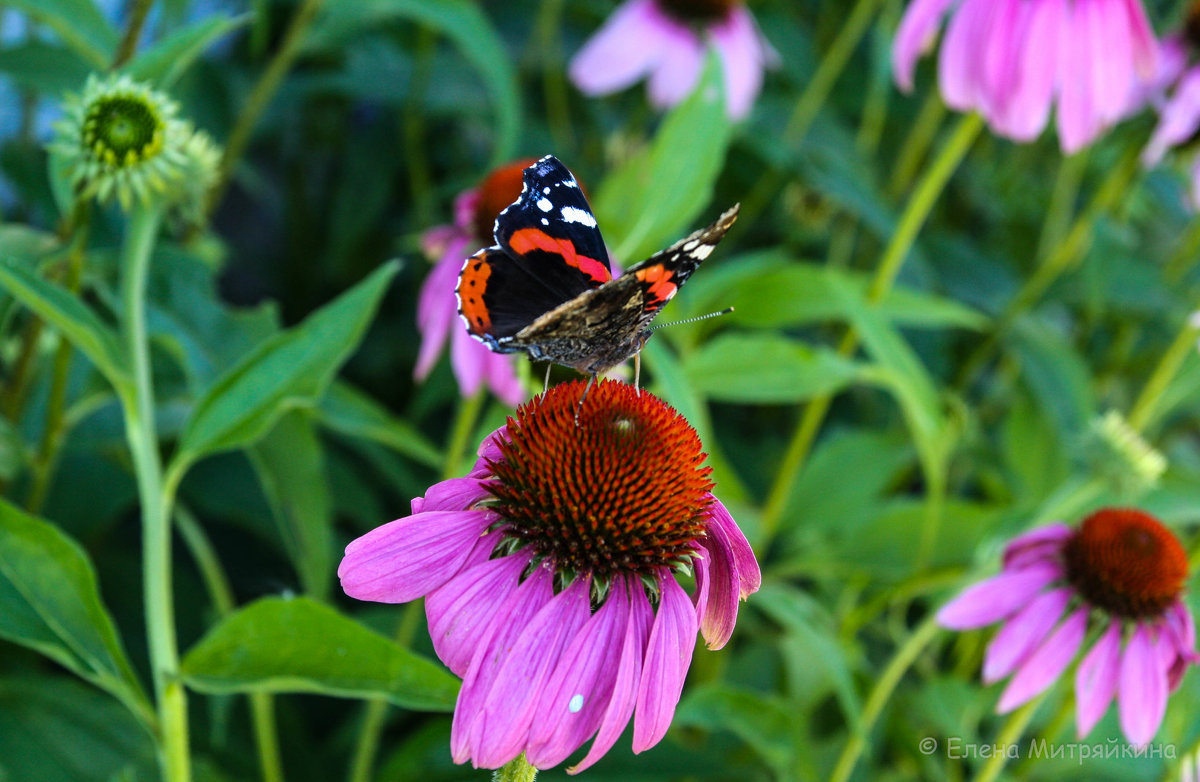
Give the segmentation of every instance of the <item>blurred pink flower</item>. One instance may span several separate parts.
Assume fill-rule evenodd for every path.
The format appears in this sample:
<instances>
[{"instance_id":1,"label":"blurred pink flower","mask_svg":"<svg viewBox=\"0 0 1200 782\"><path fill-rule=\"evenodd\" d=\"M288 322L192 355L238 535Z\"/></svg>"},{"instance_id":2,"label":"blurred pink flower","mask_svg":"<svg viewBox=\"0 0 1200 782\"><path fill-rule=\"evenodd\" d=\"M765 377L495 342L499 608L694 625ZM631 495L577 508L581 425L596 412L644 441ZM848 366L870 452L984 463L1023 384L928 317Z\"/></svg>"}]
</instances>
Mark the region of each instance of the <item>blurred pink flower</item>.
<instances>
[{"instance_id":1,"label":"blurred pink flower","mask_svg":"<svg viewBox=\"0 0 1200 782\"><path fill-rule=\"evenodd\" d=\"M1012 675L997 705L997 712L1006 713L1049 689L1077 656L1091 625L1102 632L1076 668L1076 721L1079 738L1088 734L1116 698L1121 729L1131 744L1142 745L1154 738L1164 716L1169 693L1178 687L1188 666L1197 662L1195 621L1180 597L1188 568L1187 555L1174 535L1150 515L1133 509L1102 509L1087 517L1076 531L1061 523L1037 529L1013 539L1005 549L1002 573L967 589L938 612L938 623L953 630L967 630L1002 621L1003 625L986 650L982 677L989 684Z\"/></svg>"},{"instance_id":2,"label":"blurred pink flower","mask_svg":"<svg viewBox=\"0 0 1200 782\"><path fill-rule=\"evenodd\" d=\"M1200 31L1200 5L1193 10L1186 35L1167 39L1163 42L1158 82L1163 96L1155 102L1160 115L1158 124L1141 156L1145 166L1156 166L1172 148L1188 146L1200 130L1200 64L1188 64L1189 39ZM1190 191L1191 207L1200 211L1200 155L1189 149L1192 182Z\"/></svg>"},{"instance_id":3,"label":"blurred pink flower","mask_svg":"<svg viewBox=\"0 0 1200 782\"><path fill-rule=\"evenodd\" d=\"M913 0L904 14L894 40L892 56L894 76L902 91L911 91L916 62L934 40L944 14L951 13L939 60L939 85L946 104L959 111L979 111L996 133L1023 142L1039 137L1048 120L1052 104L1056 103L1060 147L1068 154L1080 149L1132 111L1132 99L1155 74L1157 45L1140 0Z\"/></svg>"},{"instance_id":4,"label":"blurred pink flower","mask_svg":"<svg viewBox=\"0 0 1200 782\"><path fill-rule=\"evenodd\" d=\"M451 750L454 761L494 769L522 754L538 769L558 765L594 735L589 752L571 772L589 767L611 748L632 716L634 752L654 746L668 730L688 671L698 630L713 650L725 646L736 624L739 601L759 589L760 571L751 548L726 508L715 498L698 436L685 419L653 395L616 381L601 380L581 399L586 384L582 380L557 386L519 407L505 426L485 439L470 475L436 484L412 503L412 515L384 525L350 543L338 572L345 593L358 599L394 603L426 596L426 611L435 653L463 681L453 719ZM693 570L697 589L690 598L674 577L679 570Z\"/></svg>"},{"instance_id":5,"label":"blurred pink flower","mask_svg":"<svg viewBox=\"0 0 1200 782\"><path fill-rule=\"evenodd\" d=\"M422 235L422 247L427 256L437 261L422 285L418 301L417 322L422 338L414 373L416 380L427 378L449 338L452 368L463 396L472 396L484 384L502 401L514 407L524 399L524 392L516 375L514 356L495 353L468 335L458 315L455 288L465 259L480 247L493 244L492 227L496 214L517 199L521 190L522 172L533 160L520 160L491 173L478 188L461 193L455 200L453 225L435 226Z\"/></svg>"},{"instance_id":6,"label":"blurred pink flower","mask_svg":"<svg viewBox=\"0 0 1200 782\"><path fill-rule=\"evenodd\" d=\"M569 66L569 76L581 91L591 96L619 91L647 76L650 103L662 109L679 103L694 90L701 74L707 42L715 44L725 76L727 113L736 120L747 116L761 88L764 68L776 65L778 56L760 32L749 10L738 0L626 0L574 57Z\"/></svg>"}]
</instances>

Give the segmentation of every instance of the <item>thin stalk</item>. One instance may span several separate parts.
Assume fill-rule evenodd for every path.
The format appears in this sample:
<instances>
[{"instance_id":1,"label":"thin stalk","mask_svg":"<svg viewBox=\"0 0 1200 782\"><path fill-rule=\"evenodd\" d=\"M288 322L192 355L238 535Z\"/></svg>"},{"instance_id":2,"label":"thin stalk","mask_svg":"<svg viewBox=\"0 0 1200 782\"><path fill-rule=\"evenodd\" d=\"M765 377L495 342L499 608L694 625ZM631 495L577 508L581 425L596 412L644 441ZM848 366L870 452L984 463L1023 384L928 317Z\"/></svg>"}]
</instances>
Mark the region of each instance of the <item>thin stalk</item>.
<instances>
[{"instance_id":1,"label":"thin stalk","mask_svg":"<svg viewBox=\"0 0 1200 782\"><path fill-rule=\"evenodd\" d=\"M1192 267L1200 256L1200 220L1194 218L1189 221L1188 229L1179 240L1173 253L1164 266L1164 276L1168 283L1178 283Z\"/></svg>"},{"instance_id":2,"label":"thin stalk","mask_svg":"<svg viewBox=\"0 0 1200 782\"><path fill-rule=\"evenodd\" d=\"M1044 693L1013 712L1008 718L997 737L995 744L1001 747L1005 747L1014 743L1020 738L1031 719L1037 708L1045 697ZM1008 759L1008 753L1003 751L992 754L985 765L975 777L975 782L992 782L1004 768Z\"/></svg>"},{"instance_id":3,"label":"thin stalk","mask_svg":"<svg viewBox=\"0 0 1200 782\"><path fill-rule=\"evenodd\" d=\"M136 477L141 508L143 539L143 588L149 651L159 719L159 749L164 779L168 782L189 782L191 774L189 753L186 695L180 675L173 602L170 527L171 494L164 490L161 459L154 415L154 395L145 309L146 285L150 261L162 214L158 206L139 206L131 213L121 256L121 333L133 376L133 388L121 392L127 437Z\"/></svg>"},{"instance_id":4,"label":"thin stalk","mask_svg":"<svg viewBox=\"0 0 1200 782\"><path fill-rule=\"evenodd\" d=\"M574 148L574 143L566 82L563 76L566 70L563 65L559 43L561 39L560 30L564 0L541 0L536 26L541 60L543 98L546 104L547 124L557 149L564 150Z\"/></svg>"},{"instance_id":5,"label":"thin stalk","mask_svg":"<svg viewBox=\"0 0 1200 782\"><path fill-rule=\"evenodd\" d=\"M888 194L895 199L907 191L913 180L927 151L936 137L947 111L939 93L931 89L897 154L887 188Z\"/></svg>"},{"instance_id":6,"label":"thin stalk","mask_svg":"<svg viewBox=\"0 0 1200 782\"><path fill-rule=\"evenodd\" d=\"M797 145L803 140L837 80L844 71L849 60L869 28L884 0L857 0L853 8L845 19L829 48L820 58L820 63L798 100L780 141L786 145ZM786 177L774 169L769 169L742 201L741 218L746 224L752 223L771 201L774 193Z\"/></svg>"},{"instance_id":7,"label":"thin stalk","mask_svg":"<svg viewBox=\"0 0 1200 782\"><path fill-rule=\"evenodd\" d=\"M907 670L935 637L939 630L935 615L930 614L913 632L893 656L877 681L868 698L858 724L851 728L851 734L838 759L830 778L832 782L846 782L850 777L867 743L867 737L898 684Z\"/></svg>"},{"instance_id":8,"label":"thin stalk","mask_svg":"<svg viewBox=\"0 0 1200 782\"><path fill-rule=\"evenodd\" d=\"M456 477L459 472L461 462L485 399L485 392L481 389L469 397L461 398L445 456L442 479L448 479Z\"/></svg>"},{"instance_id":9,"label":"thin stalk","mask_svg":"<svg viewBox=\"0 0 1200 782\"><path fill-rule=\"evenodd\" d=\"M134 0L128 21L109 69L115 70L127 62L135 53L147 16L153 5L153 0Z\"/></svg>"},{"instance_id":10,"label":"thin stalk","mask_svg":"<svg viewBox=\"0 0 1200 782\"><path fill-rule=\"evenodd\" d=\"M423 100L433 69L433 57L436 51L437 36L434 30L427 26L421 26L418 30L413 72L408 85L409 92L403 109L402 126L404 135L405 167L409 175L411 196L415 209L415 222L419 225L432 224L435 207L433 200L434 187L425 140L425 113Z\"/></svg>"},{"instance_id":11,"label":"thin stalk","mask_svg":"<svg viewBox=\"0 0 1200 782\"><path fill-rule=\"evenodd\" d=\"M1050 202L1040 235L1036 254L1036 258L1046 258L1053 248L1059 245L1068 231L1082 178L1087 166L1087 148L1076 154L1065 157L1061 160Z\"/></svg>"},{"instance_id":12,"label":"thin stalk","mask_svg":"<svg viewBox=\"0 0 1200 782\"><path fill-rule=\"evenodd\" d=\"M209 213L219 203L229 184L233 171L243 154L260 117L272 99L297 56L305 34L323 5L324 0L302 0L285 33L279 48L247 98L226 143L218 174L217 184L210 190L207 206Z\"/></svg>"},{"instance_id":13,"label":"thin stalk","mask_svg":"<svg viewBox=\"0 0 1200 782\"><path fill-rule=\"evenodd\" d=\"M963 117L933 164L928 168L909 201L882 256L867 294L868 302L875 305L887 295L932 207L984 126L981 118L974 113ZM777 531L781 515L833 398L831 393L812 398L807 405L786 451L767 499L762 518L762 534L764 542L769 541ZM857 335L851 328L838 345L838 353L844 356L850 356L859 344Z\"/></svg>"},{"instance_id":14,"label":"thin stalk","mask_svg":"<svg viewBox=\"0 0 1200 782\"><path fill-rule=\"evenodd\" d=\"M493 782L535 782L538 770L527 761L523 754L493 772Z\"/></svg>"},{"instance_id":15,"label":"thin stalk","mask_svg":"<svg viewBox=\"0 0 1200 782\"><path fill-rule=\"evenodd\" d=\"M1172 343L1162 357L1136 400L1127 419L1130 426L1137 431L1143 432L1155 415L1157 406L1167 388L1184 362L1195 350L1197 337L1200 336L1200 327L1189 317Z\"/></svg>"}]
</instances>

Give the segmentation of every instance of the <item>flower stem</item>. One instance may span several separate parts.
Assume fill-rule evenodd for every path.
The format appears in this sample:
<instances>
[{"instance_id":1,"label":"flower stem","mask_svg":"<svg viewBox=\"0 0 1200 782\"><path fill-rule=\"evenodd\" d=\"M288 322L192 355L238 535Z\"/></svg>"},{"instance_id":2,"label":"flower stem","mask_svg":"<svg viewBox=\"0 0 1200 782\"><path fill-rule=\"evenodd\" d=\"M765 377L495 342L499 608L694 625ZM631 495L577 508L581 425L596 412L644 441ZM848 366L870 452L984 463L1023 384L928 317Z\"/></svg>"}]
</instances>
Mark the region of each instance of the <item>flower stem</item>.
<instances>
[{"instance_id":1,"label":"flower stem","mask_svg":"<svg viewBox=\"0 0 1200 782\"><path fill-rule=\"evenodd\" d=\"M994 742L996 746L1005 747L1014 743L1020 738L1036 710L1046 695L1043 693L1012 713L1008 718ZM1005 767L1008 757L1008 752L994 752L975 778L975 782L992 782Z\"/></svg>"},{"instance_id":2,"label":"flower stem","mask_svg":"<svg viewBox=\"0 0 1200 782\"><path fill-rule=\"evenodd\" d=\"M838 759L830 778L832 782L846 782L850 777L858 760L866 746L867 736L904 674L939 631L935 615L931 614L917 628L896 652L880 676L865 705L858 724L851 728L851 734Z\"/></svg>"},{"instance_id":3,"label":"flower stem","mask_svg":"<svg viewBox=\"0 0 1200 782\"><path fill-rule=\"evenodd\" d=\"M143 536L143 588L149 651L159 717L160 760L166 782L188 782L190 775L186 695L179 672L179 660L175 631L171 565L170 516L173 494L165 489L154 414L155 407L145 309L145 296L150 260L162 214L159 206L136 206L131 214L121 255L121 332L134 383L131 389L121 392L126 424L126 434L136 476L141 509Z\"/></svg>"},{"instance_id":4,"label":"flower stem","mask_svg":"<svg viewBox=\"0 0 1200 782\"><path fill-rule=\"evenodd\" d=\"M135 53L147 16L153 5L153 0L135 0L131 9L128 22L111 64L110 70L115 70L127 62Z\"/></svg>"},{"instance_id":5,"label":"flower stem","mask_svg":"<svg viewBox=\"0 0 1200 782\"><path fill-rule=\"evenodd\" d=\"M1184 235L1179 239L1175 250L1168 260L1164 267L1164 277L1170 283L1179 282L1200 256L1200 220L1191 219Z\"/></svg>"},{"instance_id":6,"label":"flower stem","mask_svg":"<svg viewBox=\"0 0 1200 782\"><path fill-rule=\"evenodd\" d=\"M493 782L535 782L538 769L530 765L523 754L493 772Z\"/></svg>"},{"instance_id":7,"label":"flower stem","mask_svg":"<svg viewBox=\"0 0 1200 782\"><path fill-rule=\"evenodd\" d=\"M984 126L982 118L974 113L963 117L933 164L928 168L908 202L897 227L886 247L867 294L868 303L874 304L882 300L891 289L893 283L932 207ZM781 516L816 435L832 402L833 394L824 394L812 399L807 405L785 453L768 497L762 517L762 533L764 543L770 540L777 530ZM857 334L851 328L837 347L840 355L851 355L858 344Z\"/></svg>"},{"instance_id":8,"label":"flower stem","mask_svg":"<svg viewBox=\"0 0 1200 782\"><path fill-rule=\"evenodd\" d=\"M484 401L485 393L481 388L469 397L464 397L460 399L457 413L445 455L445 460L443 466L443 479L455 478L458 474L461 462Z\"/></svg>"},{"instance_id":9,"label":"flower stem","mask_svg":"<svg viewBox=\"0 0 1200 782\"><path fill-rule=\"evenodd\" d=\"M931 90L918 113L897 155L887 187L888 194L893 197L898 197L907 191L927 150L934 140L946 114L946 108L937 90Z\"/></svg>"},{"instance_id":10,"label":"flower stem","mask_svg":"<svg viewBox=\"0 0 1200 782\"><path fill-rule=\"evenodd\" d=\"M1127 419L1130 426L1138 432L1144 432L1156 413L1156 407L1161 400L1165 391L1183 363L1195 350L1197 337L1200 336L1200 329L1192 317L1188 317L1175 339L1164 354L1136 400Z\"/></svg>"},{"instance_id":11,"label":"flower stem","mask_svg":"<svg viewBox=\"0 0 1200 782\"><path fill-rule=\"evenodd\" d=\"M565 150L574 148L574 135L572 131L567 89L564 74L566 70L563 63L559 43L561 39L561 21L563 12L564 0L541 0L536 25L541 61L543 97L546 107L547 124L556 149Z\"/></svg>"}]
</instances>

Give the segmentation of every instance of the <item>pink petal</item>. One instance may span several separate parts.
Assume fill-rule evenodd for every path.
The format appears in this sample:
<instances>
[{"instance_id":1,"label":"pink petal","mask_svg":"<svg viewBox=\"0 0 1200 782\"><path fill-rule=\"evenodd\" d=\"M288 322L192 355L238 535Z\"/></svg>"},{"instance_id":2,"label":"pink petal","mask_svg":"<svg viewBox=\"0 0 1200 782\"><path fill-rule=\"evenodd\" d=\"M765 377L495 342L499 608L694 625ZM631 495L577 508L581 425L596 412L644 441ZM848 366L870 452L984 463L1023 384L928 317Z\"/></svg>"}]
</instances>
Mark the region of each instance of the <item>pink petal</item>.
<instances>
[{"instance_id":1,"label":"pink petal","mask_svg":"<svg viewBox=\"0 0 1200 782\"><path fill-rule=\"evenodd\" d=\"M744 599L758 590L761 584L761 572L752 548L726 507L710 494L711 502L707 512L709 529L720 527L732 553L734 569L738 578L739 597Z\"/></svg>"},{"instance_id":2,"label":"pink petal","mask_svg":"<svg viewBox=\"0 0 1200 782\"><path fill-rule=\"evenodd\" d=\"M1008 675L1037 647L1056 625L1074 594L1074 589L1065 587L1052 590L1038 596L1005 623L1003 627L988 646L985 657L982 676L984 683L991 684Z\"/></svg>"},{"instance_id":3,"label":"pink petal","mask_svg":"<svg viewBox=\"0 0 1200 782\"><path fill-rule=\"evenodd\" d=\"M520 633L553 598L553 571L547 567L538 567L519 587L508 595L482 633L459 692L453 718L451 737L451 752L454 763L463 763L477 755L478 739L475 728L482 715L482 708L506 655Z\"/></svg>"},{"instance_id":4,"label":"pink petal","mask_svg":"<svg viewBox=\"0 0 1200 782\"><path fill-rule=\"evenodd\" d=\"M674 714L691 660L698 627L696 614L688 596L669 573L665 571L659 577L660 601L657 614L650 633L637 699L634 721L633 752L639 753L655 745L666 733Z\"/></svg>"},{"instance_id":5,"label":"pink petal","mask_svg":"<svg viewBox=\"0 0 1200 782\"><path fill-rule=\"evenodd\" d=\"M526 755L531 764L539 768L550 768L561 763L596 731L612 698L619 667L619 653L629 626L630 601L623 583L590 618L561 657L544 689L531 725Z\"/></svg>"},{"instance_id":6,"label":"pink petal","mask_svg":"<svg viewBox=\"0 0 1200 782\"><path fill-rule=\"evenodd\" d=\"M1141 0L1120 0L1124 7L1127 27L1132 45L1133 62L1139 78L1144 81L1151 81L1160 68L1159 59L1160 49L1149 22Z\"/></svg>"},{"instance_id":7,"label":"pink petal","mask_svg":"<svg viewBox=\"0 0 1200 782\"><path fill-rule=\"evenodd\" d=\"M640 581L636 577L630 576L622 580L620 588L625 589L630 601L630 611L624 631L616 676L612 688L612 695L605 709L595 738L585 758L578 765L568 768L568 773L577 774L597 762L613 745L620 736L633 713L637 699L647 639L655 616Z\"/></svg>"},{"instance_id":8,"label":"pink petal","mask_svg":"<svg viewBox=\"0 0 1200 782\"><path fill-rule=\"evenodd\" d=\"M990 18L994 9L993 0L965 0L951 19L941 49L938 66L938 81L940 90L947 105L959 111L967 111L981 107L981 58L986 46Z\"/></svg>"},{"instance_id":9,"label":"pink petal","mask_svg":"<svg viewBox=\"0 0 1200 782\"><path fill-rule=\"evenodd\" d=\"M1089 611L1086 607L1075 610L1037 649L1019 668L1002 694L997 706L997 713L1005 713L1035 697L1048 688L1062 673L1075 657L1086 632Z\"/></svg>"},{"instance_id":10,"label":"pink petal","mask_svg":"<svg viewBox=\"0 0 1200 782\"><path fill-rule=\"evenodd\" d=\"M392 603L407 602L423 595L443 584L456 574L489 524L494 514L481 511L429 511L385 524L351 542L339 567L338 574L345 594L358 599Z\"/></svg>"},{"instance_id":11,"label":"pink petal","mask_svg":"<svg viewBox=\"0 0 1200 782\"><path fill-rule=\"evenodd\" d=\"M1168 669L1168 683L1170 691L1177 689L1189 666L1200 661L1200 657L1195 650L1196 638L1196 628L1192 614L1182 602L1178 600L1167 609L1165 625L1166 637L1173 651L1173 656Z\"/></svg>"},{"instance_id":12,"label":"pink petal","mask_svg":"<svg viewBox=\"0 0 1200 782\"><path fill-rule=\"evenodd\" d=\"M726 92L726 106L729 116L735 119L742 119L748 114L761 87L766 56L762 36L750 12L745 6L737 5L730 12L726 19L709 29L709 33L718 50L724 71Z\"/></svg>"},{"instance_id":13,"label":"pink petal","mask_svg":"<svg viewBox=\"0 0 1200 782\"><path fill-rule=\"evenodd\" d=\"M1062 549L1062 545L1075 533L1070 526L1060 523L1036 528L1016 537L1006 545L1003 557L1003 566L1005 570L1020 570L1035 562L1048 559L1056 560Z\"/></svg>"},{"instance_id":14,"label":"pink petal","mask_svg":"<svg viewBox=\"0 0 1200 782\"><path fill-rule=\"evenodd\" d=\"M425 605L430 635L436 653L446 666L459 677L465 677L471 661L483 635L483 630L498 612L501 605L518 586L521 574L529 564L531 553L519 553L492 559L463 570L459 575L428 595Z\"/></svg>"},{"instance_id":15,"label":"pink petal","mask_svg":"<svg viewBox=\"0 0 1200 782\"><path fill-rule=\"evenodd\" d=\"M916 62L932 43L943 15L956 0L914 0L906 9L894 39L891 58L894 77L901 90L908 93L912 90Z\"/></svg>"},{"instance_id":16,"label":"pink petal","mask_svg":"<svg viewBox=\"0 0 1200 782\"><path fill-rule=\"evenodd\" d=\"M455 292L459 272L465 257L462 253L466 243L465 238L459 237L447 245L445 255L433 268L422 284L417 306L417 324L422 336L422 340L413 376L420 381L428 376L451 330L465 331L458 319Z\"/></svg>"},{"instance_id":17,"label":"pink petal","mask_svg":"<svg viewBox=\"0 0 1200 782\"><path fill-rule=\"evenodd\" d=\"M749 587L747 594L757 590L761 577L752 551L725 508L714 500L714 507L710 508L706 537L701 540L705 568L697 567L697 585L703 588L703 601L697 600L696 607L701 629L709 649L720 649L727 643L736 623L739 600L743 586ZM752 571L744 577L740 570L745 566Z\"/></svg>"},{"instance_id":18,"label":"pink petal","mask_svg":"<svg viewBox=\"0 0 1200 782\"><path fill-rule=\"evenodd\" d=\"M1029 4L1021 0L993 0L992 14L983 41L983 48L980 52L980 108L986 116L993 119L1003 114L1019 84L1020 70L1020 45L1028 19Z\"/></svg>"},{"instance_id":19,"label":"pink petal","mask_svg":"<svg viewBox=\"0 0 1200 782\"><path fill-rule=\"evenodd\" d=\"M648 89L649 102L657 108L669 108L679 103L691 93L698 83L703 66L705 49L699 38L688 28L666 20L660 27L661 38L657 43L662 52L650 75Z\"/></svg>"},{"instance_id":20,"label":"pink petal","mask_svg":"<svg viewBox=\"0 0 1200 782\"><path fill-rule=\"evenodd\" d=\"M1161 111L1158 124L1142 155L1142 162L1148 166L1157 164L1165 154L1167 150L1192 138L1200 127L1200 65L1187 71L1181 80L1172 96Z\"/></svg>"},{"instance_id":21,"label":"pink petal","mask_svg":"<svg viewBox=\"0 0 1200 782\"><path fill-rule=\"evenodd\" d=\"M549 602L521 629L516 641L497 658L499 669L482 705L482 713L477 718L472 730L474 745L473 763L476 767L498 768L522 753L526 746L533 718L545 695L543 691L563 654L590 616L590 579L579 578Z\"/></svg>"},{"instance_id":22,"label":"pink petal","mask_svg":"<svg viewBox=\"0 0 1200 782\"><path fill-rule=\"evenodd\" d=\"M1076 2L1071 13L1060 30L1059 49L1059 95L1057 120L1061 149L1069 155L1085 146L1101 131L1102 123L1092 95L1091 86L1093 76L1091 67L1093 42L1087 32L1081 2Z\"/></svg>"},{"instance_id":23,"label":"pink petal","mask_svg":"<svg viewBox=\"0 0 1200 782\"><path fill-rule=\"evenodd\" d=\"M481 196L479 188L472 188L461 193L456 197L453 207L455 226L470 238L474 240L475 217Z\"/></svg>"},{"instance_id":24,"label":"pink petal","mask_svg":"<svg viewBox=\"0 0 1200 782\"><path fill-rule=\"evenodd\" d=\"M524 400L526 395L517 373L514 360L515 356L496 353L491 353L485 363L485 373L484 382L492 393L499 399L507 405L514 408Z\"/></svg>"},{"instance_id":25,"label":"pink petal","mask_svg":"<svg viewBox=\"0 0 1200 782\"><path fill-rule=\"evenodd\" d=\"M450 342L451 365L461 393L465 397L473 396L481 387L485 371L484 367L492 353L490 349L475 339L463 328L457 328L452 331Z\"/></svg>"},{"instance_id":26,"label":"pink petal","mask_svg":"<svg viewBox=\"0 0 1200 782\"><path fill-rule=\"evenodd\" d=\"M1096 109L1106 124L1118 119L1126 106L1134 84L1133 57L1131 31L1128 25L1123 0L1077 0L1076 5L1084 26L1084 34L1091 38L1091 88Z\"/></svg>"},{"instance_id":27,"label":"pink petal","mask_svg":"<svg viewBox=\"0 0 1200 782\"><path fill-rule=\"evenodd\" d=\"M1019 71L1018 82L1003 110L994 119L997 129L1007 136L1019 141L1030 141L1040 135L1048 120L1053 97L1057 65L1059 32L1067 13L1064 0L1043 0L1037 3L1022 3L1029 16L1022 34L1023 40L1015 54L1014 61Z\"/></svg>"},{"instance_id":28,"label":"pink petal","mask_svg":"<svg viewBox=\"0 0 1200 782\"><path fill-rule=\"evenodd\" d=\"M1075 680L1077 707L1076 713L1077 735L1081 739L1088 734L1105 713L1116 692L1117 688L1121 641L1121 626L1119 621L1112 621L1105 632L1083 659L1077 669Z\"/></svg>"},{"instance_id":29,"label":"pink petal","mask_svg":"<svg viewBox=\"0 0 1200 782\"><path fill-rule=\"evenodd\" d=\"M949 603L941 608L937 615L937 622L948 629L960 630L981 627L1011 616L1045 587L1061 576L1061 568L1054 564L1046 563L1015 571L1007 571L970 587Z\"/></svg>"},{"instance_id":30,"label":"pink petal","mask_svg":"<svg viewBox=\"0 0 1200 782\"><path fill-rule=\"evenodd\" d=\"M1156 643L1145 625L1139 622L1126 648L1120 663L1118 690L1118 699L1120 726L1129 742L1138 746L1146 744L1153 738L1159 727L1165 713L1168 694L1167 673L1161 662Z\"/></svg>"},{"instance_id":31,"label":"pink petal","mask_svg":"<svg viewBox=\"0 0 1200 782\"><path fill-rule=\"evenodd\" d=\"M473 509L477 503L491 496L480 480L468 477L450 479L436 483L427 490L424 497L423 511L457 511Z\"/></svg>"},{"instance_id":32,"label":"pink petal","mask_svg":"<svg viewBox=\"0 0 1200 782\"><path fill-rule=\"evenodd\" d=\"M571 60L568 69L568 76L583 93L590 95L606 94L626 88L651 71L660 58L670 51L664 47L662 34L664 19L652 0L629 0L614 11L602 27Z\"/></svg>"}]
</instances>

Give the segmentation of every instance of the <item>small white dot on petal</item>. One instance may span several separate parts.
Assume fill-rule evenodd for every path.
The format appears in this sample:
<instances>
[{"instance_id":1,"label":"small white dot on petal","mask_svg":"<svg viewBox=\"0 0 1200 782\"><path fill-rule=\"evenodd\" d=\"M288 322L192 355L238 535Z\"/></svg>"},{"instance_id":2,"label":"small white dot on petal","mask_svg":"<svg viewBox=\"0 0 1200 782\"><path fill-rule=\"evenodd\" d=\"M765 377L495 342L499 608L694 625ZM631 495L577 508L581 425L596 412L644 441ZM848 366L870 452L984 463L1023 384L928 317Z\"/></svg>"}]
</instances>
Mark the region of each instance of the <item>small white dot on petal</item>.
<instances>
[{"instance_id":1,"label":"small white dot on petal","mask_svg":"<svg viewBox=\"0 0 1200 782\"><path fill-rule=\"evenodd\" d=\"M573 714L579 712L582 708L584 704L584 696L581 694L577 694L573 696L569 702L568 707L569 712Z\"/></svg>"}]
</instances>

